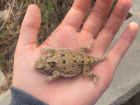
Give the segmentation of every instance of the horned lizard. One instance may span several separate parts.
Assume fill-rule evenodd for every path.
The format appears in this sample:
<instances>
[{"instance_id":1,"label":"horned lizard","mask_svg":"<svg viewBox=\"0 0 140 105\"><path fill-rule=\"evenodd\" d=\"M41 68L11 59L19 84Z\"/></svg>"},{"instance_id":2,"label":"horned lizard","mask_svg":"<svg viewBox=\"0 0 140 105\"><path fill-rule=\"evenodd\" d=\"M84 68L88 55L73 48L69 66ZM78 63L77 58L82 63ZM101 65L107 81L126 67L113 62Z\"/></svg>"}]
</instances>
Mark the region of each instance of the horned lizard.
<instances>
[{"instance_id":1,"label":"horned lizard","mask_svg":"<svg viewBox=\"0 0 140 105\"><path fill-rule=\"evenodd\" d=\"M99 77L95 74L93 73L89 73L89 68L93 66L99 62L105 59L106 57L106 55L100 58L95 58L92 56L86 54L85 51L89 51L93 49L92 44L88 46L90 47L83 47L79 48L79 52L73 51L75 50L65 48L61 48L56 50L52 48L47 48L49 49L43 48L42 47L41 52L45 53L48 52L48 54L45 54L40 57L36 62L34 66L35 70L45 73L49 73L53 74L52 76L48 76L46 79L47 82L50 82L57 78L61 76L66 77L72 77L77 75L81 72L83 71L84 76L89 77L93 77L94 82L97 84L98 82Z\"/></svg>"}]
</instances>

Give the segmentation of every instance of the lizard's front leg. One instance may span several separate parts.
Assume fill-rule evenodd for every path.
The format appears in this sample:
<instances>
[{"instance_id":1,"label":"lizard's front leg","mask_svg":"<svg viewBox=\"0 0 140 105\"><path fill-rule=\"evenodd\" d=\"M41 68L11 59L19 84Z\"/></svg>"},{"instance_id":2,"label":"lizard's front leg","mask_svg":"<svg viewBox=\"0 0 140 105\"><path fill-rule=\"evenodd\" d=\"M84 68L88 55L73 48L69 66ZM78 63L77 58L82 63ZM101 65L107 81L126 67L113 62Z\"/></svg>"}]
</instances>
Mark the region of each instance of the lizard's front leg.
<instances>
[{"instance_id":1,"label":"lizard's front leg","mask_svg":"<svg viewBox=\"0 0 140 105\"><path fill-rule=\"evenodd\" d=\"M46 49L47 48L41 48L41 52L44 53L48 52L49 56L54 56L55 52L55 49L54 48L50 48Z\"/></svg>"},{"instance_id":2,"label":"lizard's front leg","mask_svg":"<svg viewBox=\"0 0 140 105\"><path fill-rule=\"evenodd\" d=\"M89 77L93 77L93 79L96 85L97 83L98 85L98 81L99 77L95 74L93 73L89 73L89 67L87 66L83 68L83 72L84 76Z\"/></svg>"},{"instance_id":3,"label":"lizard's front leg","mask_svg":"<svg viewBox=\"0 0 140 105\"><path fill-rule=\"evenodd\" d=\"M79 52L81 53L85 53L85 51L89 51L93 49L94 47L91 46L95 43L93 43L91 44L87 47L83 47L79 48Z\"/></svg>"},{"instance_id":4,"label":"lizard's front leg","mask_svg":"<svg viewBox=\"0 0 140 105\"><path fill-rule=\"evenodd\" d=\"M53 80L58 78L59 76L60 78L60 72L58 71L53 71L52 75L53 73L53 75L46 78L45 80L48 82L54 81Z\"/></svg>"}]
</instances>

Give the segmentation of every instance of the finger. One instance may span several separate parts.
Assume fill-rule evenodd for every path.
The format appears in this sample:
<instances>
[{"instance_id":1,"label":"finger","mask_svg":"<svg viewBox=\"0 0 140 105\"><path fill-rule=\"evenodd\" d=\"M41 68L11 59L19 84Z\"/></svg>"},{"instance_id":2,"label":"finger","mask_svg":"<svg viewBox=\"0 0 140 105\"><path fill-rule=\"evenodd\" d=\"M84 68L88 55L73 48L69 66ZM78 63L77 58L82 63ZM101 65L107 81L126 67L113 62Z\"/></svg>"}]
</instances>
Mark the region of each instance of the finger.
<instances>
[{"instance_id":1,"label":"finger","mask_svg":"<svg viewBox=\"0 0 140 105\"><path fill-rule=\"evenodd\" d=\"M108 47L110 44L112 40L116 34L122 24L126 17L128 13L131 6L131 0L119 0L115 8L114 9L114 10L108 20L105 24L104 26L98 35L96 39L101 43L103 52L105 52Z\"/></svg>"},{"instance_id":2,"label":"finger","mask_svg":"<svg viewBox=\"0 0 140 105\"><path fill-rule=\"evenodd\" d=\"M68 13L64 19L62 23L64 25L72 26L73 27L77 30L78 30L82 23L87 13L88 9L90 5L91 0L75 0L74 4L73 5Z\"/></svg>"},{"instance_id":3,"label":"finger","mask_svg":"<svg viewBox=\"0 0 140 105\"><path fill-rule=\"evenodd\" d=\"M40 29L41 17L41 16L39 8L35 5L30 5L27 10L25 17L22 24L19 38L18 43L18 44L23 45L36 45L36 43L39 27Z\"/></svg>"},{"instance_id":4,"label":"finger","mask_svg":"<svg viewBox=\"0 0 140 105\"><path fill-rule=\"evenodd\" d=\"M100 29L101 29L104 22L109 12L111 6L113 2L113 0L97 0L94 7L93 8L90 14L86 20L81 31L81 33L93 36L94 37L96 36Z\"/></svg>"},{"instance_id":5,"label":"finger","mask_svg":"<svg viewBox=\"0 0 140 105\"><path fill-rule=\"evenodd\" d=\"M130 23L119 40L118 41L111 49L108 53L107 57L109 58L108 61L109 59L109 63L112 68L111 70L114 70L114 68L116 68L122 58L126 52L129 48L133 41L137 33L139 27L136 23L132 22L133 23ZM114 74L115 71L113 71Z\"/></svg>"}]
</instances>

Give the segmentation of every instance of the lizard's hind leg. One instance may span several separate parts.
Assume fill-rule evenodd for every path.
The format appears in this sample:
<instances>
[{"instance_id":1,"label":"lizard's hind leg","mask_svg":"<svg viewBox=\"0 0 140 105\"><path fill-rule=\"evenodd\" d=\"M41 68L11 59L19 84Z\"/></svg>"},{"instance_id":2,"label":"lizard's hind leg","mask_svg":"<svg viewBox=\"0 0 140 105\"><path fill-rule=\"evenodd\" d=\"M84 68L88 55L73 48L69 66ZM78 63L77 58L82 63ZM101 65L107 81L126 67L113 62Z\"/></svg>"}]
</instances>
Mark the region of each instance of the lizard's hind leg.
<instances>
[{"instance_id":1,"label":"lizard's hind leg","mask_svg":"<svg viewBox=\"0 0 140 105\"><path fill-rule=\"evenodd\" d=\"M100 79L97 75L93 73L89 73L89 67L87 66L83 68L83 73L85 77L93 77L94 82L96 83L94 84L98 84L98 79Z\"/></svg>"}]
</instances>

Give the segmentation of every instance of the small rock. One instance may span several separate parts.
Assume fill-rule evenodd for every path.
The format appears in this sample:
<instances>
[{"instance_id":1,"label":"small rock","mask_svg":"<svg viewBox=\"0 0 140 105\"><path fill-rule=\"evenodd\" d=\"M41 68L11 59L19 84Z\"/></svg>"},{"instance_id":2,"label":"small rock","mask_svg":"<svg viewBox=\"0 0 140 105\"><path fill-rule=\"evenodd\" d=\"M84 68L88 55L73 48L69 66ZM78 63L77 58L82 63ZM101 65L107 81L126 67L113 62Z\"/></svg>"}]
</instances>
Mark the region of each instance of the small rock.
<instances>
[{"instance_id":1,"label":"small rock","mask_svg":"<svg viewBox=\"0 0 140 105\"><path fill-rule=\"evenodd\" d=\"M0 95L0 105L9 105L11 100L11 93L10 88L9 90Z\"/></svg>"},{"instance_id":2,"label":"small rock","mask_svg":"<svg viewBox=\"0 0 140 105\"><path fill-rule=\"evenodd\" d=\"M0 19L5 20L8 18L9 14L9 10L0 10Z\"/></svg>"},{"instance_id":3,"label":"small rock","mask_svg":"<svg viewBox=\"0 0 140 105\"><path fill-rule=\"evenodd\" d=\"M5 84L6 80L6 78L4 74L0 68L0 87Z\"/></svg>"}]
</instances>

